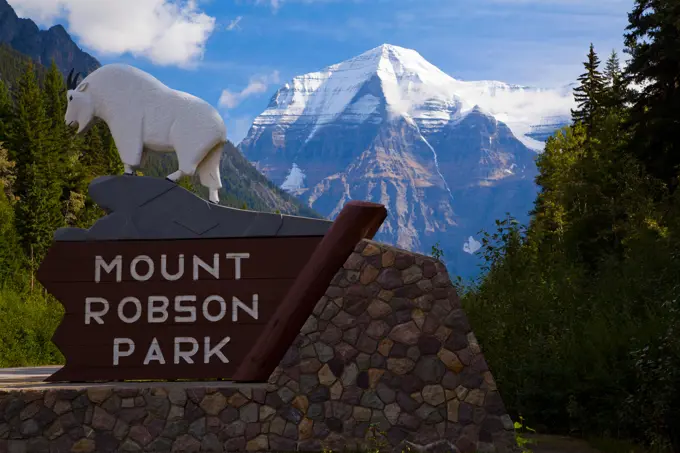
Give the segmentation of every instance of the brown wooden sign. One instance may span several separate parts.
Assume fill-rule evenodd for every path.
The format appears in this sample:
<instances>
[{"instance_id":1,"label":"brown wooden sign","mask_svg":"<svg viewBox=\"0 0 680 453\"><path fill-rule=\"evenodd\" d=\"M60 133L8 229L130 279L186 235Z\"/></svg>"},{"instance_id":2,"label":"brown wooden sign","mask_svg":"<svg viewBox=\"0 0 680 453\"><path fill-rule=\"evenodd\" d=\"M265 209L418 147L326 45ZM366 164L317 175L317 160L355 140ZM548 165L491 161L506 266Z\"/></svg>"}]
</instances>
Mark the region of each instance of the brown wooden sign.
<instances>
[{"instance_id":1,"label":"brown wooden sign","mask_svg":"<svg viewBox=\"0 0 680 453\"><path fill-rule=\"evenodd\" d=\"M79 381L206 379L217 378L244 381L265 381L278 364L335 274L360 240L374 236L387 214L383 205L350 201L324 236L162 240L55 242L38 271L39 281L65 306L65 315L52 340L66 357L66 366L50 377L48 381Z\"/></svg>"}]
</instances>

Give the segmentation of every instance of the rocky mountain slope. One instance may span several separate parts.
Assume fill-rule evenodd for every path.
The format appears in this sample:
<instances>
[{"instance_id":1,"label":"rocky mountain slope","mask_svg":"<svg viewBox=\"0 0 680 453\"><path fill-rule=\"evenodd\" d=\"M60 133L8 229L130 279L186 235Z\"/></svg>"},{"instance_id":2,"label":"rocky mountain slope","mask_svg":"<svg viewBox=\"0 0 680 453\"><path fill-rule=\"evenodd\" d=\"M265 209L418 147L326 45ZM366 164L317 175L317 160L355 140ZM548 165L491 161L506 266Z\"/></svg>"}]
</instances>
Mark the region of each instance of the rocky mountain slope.
<instances>
[{"instance_id":1,"label":"rocky mountain slope","mask_svg":"<svg viewBox=\"0 0 680 453\"><path fill-rule=\"evenodd\" d=\"M63 57L56 62L63 73L69 71L72 66L78 71L89 72L100 66L98 61L80 50L61 26L55 26L48 31L30 32L38 29L30 19L19 19L5 0L0 0L0 79L12 88L26 69L29 58L37 60L34 69L39 81L43 80L46 70L42 63L49 63L44 55L57 55ZM221 171L223 186L220 196L222 205L266 212L272 212L309 217L323 217L312 209L271 182L254 168L231 143L227 143L224 148ZM146 156L141 171L148 176L164 177L176 170L177 162L174 154L151 154ZM201 185L196 181L195 188L200 195L207 198ZM30 53L38 44L43 45L42 51ZM54 30L64 39L52 40Z\"/></svg>"},{"instance_id":2,"label":"rocky mountain slope","mask_svg":"<svg viewBox=\"0 0 680 453\"><path fill-rule=\"evenodd\" d=\"M526 220L536 195L534 158L544 145L543 140L567 121L572 101L569 89L543 90L491 81L467 82L454 79L428 62L415 51L384 44L354 58L316 72L296 77L274 95L267 109L257 118L240 147L245 156L273 181L321 213L333 218L348 199L360 199L385 203L390 214L376 239L411 250L429 252L433 244L439 242L452 273L470 277L478 272L478 258L472 255L479 247L479 231L493 229L495 221L509 212L520 220Z\"/></svg>"},{"instance_id":3,"label":"rocky mountain slope","mask_svg":"<svg viewBox=\"0 0 680 453\"><path fill-rule=\"evenodd\" d=\"M316 218L324 217L296 198L272 183L249 162L244 157L232 143L228 142L224 147L221 165L221 174L223 185L220 195L220 203L225 206L248 209L263 212L278 212L285 214ZM177 169L177 161L174 154L147 153L144 157L141 170L144 175L164 178ZM207 192L200 184L198 178L194 178L193 184L194 188L199 195L207 200Z\"/></svg>"},{"instance_id":4,"label":"rocky mountain slope","mask_svg":"<svg viewBox=\"0 0 680 453\"><path fill-rule=\"evenodd\" d=\"M86 75L102 65L96 59L79 48L71 38L62 25L56 25L46 30L42 30L30 19L18 17L13 9L6 0L0 0L0 42L8 45L14 49L30 57L35 61L45 66L50 66L52 59L63 74L67 74L72 67Z\"/></svg>"}]
</instances>

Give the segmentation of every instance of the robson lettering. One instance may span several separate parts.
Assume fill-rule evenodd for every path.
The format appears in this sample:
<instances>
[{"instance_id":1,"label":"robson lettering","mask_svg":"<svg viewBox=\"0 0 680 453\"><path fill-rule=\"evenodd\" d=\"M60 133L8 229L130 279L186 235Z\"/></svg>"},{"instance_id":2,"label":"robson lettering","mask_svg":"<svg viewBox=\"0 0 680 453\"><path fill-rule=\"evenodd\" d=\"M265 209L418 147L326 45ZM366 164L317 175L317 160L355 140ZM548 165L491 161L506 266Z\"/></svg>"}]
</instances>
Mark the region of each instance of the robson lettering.
<instances>
[{"instance_id":1,"label":"robson lettering","mask_svg":"<svg viewBox=\"0 0 680 453\"><path fill-rule=\"evenodd\" d=\"M144 304L137 297L125 297L117 305L117 311L110 316L117 316L119 320L127 324L140 323L146 323L150 324L171 322L178 323L194 323L199 319L198 314L208 322L220 322L229 314L229 319L235 323L239 321L239 312L244 312L253 319L258 320L258 295L253 293L251 306L244 303L235 296L231 298L230 307L221 295L211 295L198 302L196 295L180 295L174 297L174 305L167 296L149 296ZM105 324L104 318L109 314L111 305L108 300L100 297L85 297L84 324L98 323Z\"/></svg>"}]
</instances>

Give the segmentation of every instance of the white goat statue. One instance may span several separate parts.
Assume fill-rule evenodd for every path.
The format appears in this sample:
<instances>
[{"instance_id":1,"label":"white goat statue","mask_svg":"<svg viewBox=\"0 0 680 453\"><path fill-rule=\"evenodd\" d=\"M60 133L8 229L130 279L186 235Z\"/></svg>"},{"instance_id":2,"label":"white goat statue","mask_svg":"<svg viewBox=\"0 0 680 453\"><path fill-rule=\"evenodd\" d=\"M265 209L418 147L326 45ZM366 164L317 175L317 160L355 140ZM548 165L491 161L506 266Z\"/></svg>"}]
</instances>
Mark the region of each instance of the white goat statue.
<instances>
[{"instance_id":1,"label":"white goat statue","mask_svg":"<svg viewBox=\"0 0 680 453\"><path fill-rule=\"evenodd\" d=\"M219 203L218 191L222 187L220 175L220 160L223 146L226 142L226 127L219 113L208 103L192 95L171 89L149 74L131 66L120 64L109 64L99 68L77 83L79 73L72 79L73 71L69 74L67 81L68 105L64 119L68 126L78 126L78 135L88 130L96 118L103 120L108 126L117 147L126 174L134 174L134 169L140 165L143 151L175 152L179 163L179 170L166 177L175 183L184 175L192 176L197 172L202 185L209 189L209 201Z\"/></svg>"}]
</instances>

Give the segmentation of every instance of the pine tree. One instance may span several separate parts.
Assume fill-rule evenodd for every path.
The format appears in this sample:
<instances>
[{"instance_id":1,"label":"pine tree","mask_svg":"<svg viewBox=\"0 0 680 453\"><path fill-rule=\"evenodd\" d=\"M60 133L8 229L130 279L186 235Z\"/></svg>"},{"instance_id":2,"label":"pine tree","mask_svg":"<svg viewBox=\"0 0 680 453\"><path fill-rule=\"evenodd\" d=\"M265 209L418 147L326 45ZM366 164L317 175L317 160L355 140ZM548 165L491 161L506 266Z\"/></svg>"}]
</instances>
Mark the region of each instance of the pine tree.
<instances>
[{"instance_id":1,"label":"pine tree","mask_svg":"<svg viewBox=\"0 0 680 453\"><path fill-rule=\"evenodd\" d=\"M65 128L64 116L66 109L66 87L61 73L53 59L46 76L44 86L46 115L51 121L53 127L61 124Z\"/></svg>"},{"instance_id":2,"label":"pine tree","mask_svg":"<svg viewBox=\"0 0 680 453\"><path fill-rule=\"evenodd\" d=\"M626 93L624 80L619 58L617 53L614 49L606 63L604 73L604 77L606 85L605 90L605 106L609 109L623 109L626 98Z\"/></svg>"},{"instance_id":3,"label":"pine tree","mask_svg":"<svg viewBox=\"0 0 680 453\"><path fill-rule=\"evenodd\" d=\"M8 188L6 185L6 181L0 180L0 286L4 286L10 279L14 278L23 265L23 260L24 256L21 250L15 228L14 219L14 213L11 202L6 195Z\"/></svg>"},{"instance_id":4,"label":"pine tree","mask_svg":"<svg viewBox=\"0 0 680 453\"><path fill-rule=\"evenodd\" d=\"M59 184L61 188L60 203L65 213L65 207L71 197L74 181L78 175L74 168L75 161L74 156L74 143L71 139L72 133L66 125L64 119L66 108L66 87L61 73L53 60L44 80L44 99L46 116L49 124L49 130L44 157L48 167L48 172L47 176L50 180L50 184Z\"/></svg>"},{"instance_id":5,"label":"pine tree","mask_svg":"<svg viewBox=\"0 0 680 453\"><path fill-rule=\"evenodd\" d=\"M592 43L591 43L587 61L583 63L586 70L577 80L581 83L574 91L574 95L578 108L577 110L572 110L572 119L574 123L582 123L585 127L590 137L594 132L596 122L601 112L600 110L604 88L604 78L599 69L600 62Z\"/></svg>"},{"instance_id":6,"label":"pine tree","mask_svg":"<svg viewBox=\"0 0 680 453\"><path fill-rule=\"evenodd\" d=\"M94 124L84 136L84 141L81 148L80 159L81 164L87 169L86 171L91 178L104 175L108 165L108 160L105 156L103 141L99 130L100 124Z\"/></svg>"},{"instance_id":7,"label":"pine tree","mask_svg":"<svg viewBox=\"0 0 680 453\"><path fill-rule=\"evenodd\" d=\"M41 93L32 70L26 70L19 80L16 89L16 102L13 111L13 126L8 140L9 158L16 163L17 175L17 192L23 193L26 186L25 169L31 164L36 162L40 157L49 126L46 116Z\"/></svg>"},{"instance_id":8,"label":"pine tree","mask_svg":"<svg viewBox=\"0 0 680 453\"><path fill-rule=\"evenodd\" d=\"M642 88L631 93L631 116L628 124L633 133L631 144L631 150L646 167L649 173L665 182L672 191L677 187L680 162L680 141L677 134L680 129L680 50L680 34L678 27L680 23L680 3L676 0L636 0L633 11L628 15L629 23L625 37L626 51L631 57L626 73L626 78Z\"/></svg>"},{"instance_id":9,"label":"pine tree","mask_svg":"<svg viewBox=\"0 0 680 453\"><path fill-rule=\"evenodd\" d=\"M0 142L6 141L8 137L10 124L13 112L12 113L13 107L11 97L7 85L0 79Z\"/></svg>"},{"instance_id":10,"label":"pine tree","mask_svg":"<svg viewBox=\"0 0 680 453\"><path fill-rule=\"evenodd\" d=\"M16 178L15 163L9 159L9 152L4 148L2 143L0 143L0 183L7 199L10 203L14 201L14 185Z\"/></svg>"},{"instance_id":11,"label":"pine tree","mask_svg":"<svg viewBox=\"0 0 680 453\"><path fill-rule=\"evenodd\" d=\"M119 175L123 173L124 169L113 138L106 124L100 124L100 135L102 143L102 160L105 164L103 174L108 175Z\"/></svg>"},{"instance_id":12,"label":"pine tree","mask_svg":"<svg viewBox=\"0 0 680 453\"><path fill-rule=\"evenodd\" d=\"M622 73L620 65L620 61L616 50L612 50L612 52L605 65L604 75L606 82L608 86L612 86L621 80Z\"/></svg>"},{"instance_id":13,"label":"pine tree","mask_svg":"<svg viewBox=\"0 0 680 453\"><path fill-rule=\"evenodd\" d=\"M16 163L16 171L15 194L18 198L15 207L15 220L17 232L24 250L34 265L38 263L51 243L54 230L63 224L60 199L61 193L58 170L52 167L49 141L50 123L46 115L43 94L38 86L32 64L29 65L17 85L13 125L9 139L10 159Z\"/></svg>"}]
</instances>

